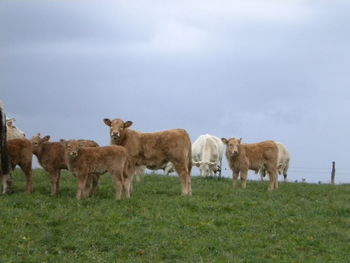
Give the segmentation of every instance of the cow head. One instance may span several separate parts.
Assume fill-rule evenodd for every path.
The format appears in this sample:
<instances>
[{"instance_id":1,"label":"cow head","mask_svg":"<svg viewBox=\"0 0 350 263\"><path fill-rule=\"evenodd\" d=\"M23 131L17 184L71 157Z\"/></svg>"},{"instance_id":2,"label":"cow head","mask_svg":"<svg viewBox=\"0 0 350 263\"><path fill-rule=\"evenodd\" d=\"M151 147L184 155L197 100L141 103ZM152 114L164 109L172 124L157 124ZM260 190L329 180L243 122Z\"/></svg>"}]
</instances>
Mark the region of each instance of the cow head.
<instances>
[{"instance_id":1,"label":"cow head","mask_svg":"<svg viewBox=\"0 0 350 263\"><path fill-rule=\"evenodd\" d=\"M82 147L82 144L77 140L70 140L68 141L62 140L59 141L64 145L65 150L65 154L70 158L72 159L76 159L78 157L80 148Z\"/></svg>"},{"instance_id":2,"label":"cow head","mask_svg":"<svg viewBox=\"0 0 350 263\"><path fill-rule=\"evenodd\" d=\"M11 118L6 120L6 126L8 134L8 139L21 138L25 138L25 133L15 126L15 118Z\"/></svg>"},{"instance_id":3,"label":"cow head","mask_svg":"<svg viewBox=\"0 0 350 263\"><path fill-rule=\"evenodd\" d=\"M111 121L110 119L105 118L104 121L105 124L110 127L110 135L111 139L115 144L120 145L123 141L125 137L125 129L131 126L132 125L132 121L127 121L125 122L119 119L115 119Z\"/></svg>"},{"instance_id":4,"label":"cow head","mask_svg":"<svg viewBox=\"0 0 350 263\"><path fill-rule=\"evenodd\" d=\"M210 176L209 175L211 170L212 171L215 173L217 172L217 167L218 167L216 163L214 162L193 162L194 165L198 167L200 171L200 175L204 177Z\"/></svg>"},{"instance_id":5,"label":"cow head","mask_svg":"<svg viewBox=\"0 0 350 263\"><path fill-rule=\"evenodd\" d=\"M15 118L10 118L12 119L6 119L6 122L7 128L11 128L14 124L15 120Z\"/></svg>"},{"instance_id":6,"label":"cow head","mask_svg":"<svg viewBox=\"0 0 350 263\"><path fill-rule=\"evenodd\" d=\"M222 138L222 141L225 145L226 143L226 152L227 156L230 156L235 157L239 155L239 146L241 143L242 138L238 139L234 138L226 139L227 138Z\"/></svg>"},{"instance_id":7,"label":"cow head","mask_svg":"<svg viewBox=\"0 0 350 263\"><path fill-rule=\"evenodd\" d=\"M39 150L42 144L43 143L49 141L50 137L51 136L46 136L42 138L40 137L40 133L35 134L31 139L32 149L33 154L34 153L37 153Z\"/></svg>"}]
</instances>

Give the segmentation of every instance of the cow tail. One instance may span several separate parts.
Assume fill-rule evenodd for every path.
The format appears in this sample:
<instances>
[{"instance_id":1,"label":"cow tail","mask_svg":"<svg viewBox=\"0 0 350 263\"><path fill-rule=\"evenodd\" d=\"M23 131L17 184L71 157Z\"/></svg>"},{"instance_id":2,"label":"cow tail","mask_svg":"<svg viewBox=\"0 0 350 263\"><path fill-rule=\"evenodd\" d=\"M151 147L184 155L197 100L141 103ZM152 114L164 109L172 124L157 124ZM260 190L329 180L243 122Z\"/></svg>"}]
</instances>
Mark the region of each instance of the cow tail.
<instances>
[{"instance_id":1,"label":"cow tail","mask_svg":"<svg viewBox=\"0 0 350 263\"><path fill-rule=\"evenodd\" d=\"M189 176L191 176L192 164L192 144L190 140L189 141L188 159L188 168Z\"/></svg>"},{"instance_id":2,"label":"cow tail","mask_svg":"<svg viewBox=\"0 0 350 263\"><path fill-rule=\"evenodd\" d=\"M1 123L0 132L0 154L1 170L2 174L8 174L10 171L10 166L8 150L7 146L6 129L6 118L1 101L0 104L0 125Z\"/></svg>"}]
</instances>

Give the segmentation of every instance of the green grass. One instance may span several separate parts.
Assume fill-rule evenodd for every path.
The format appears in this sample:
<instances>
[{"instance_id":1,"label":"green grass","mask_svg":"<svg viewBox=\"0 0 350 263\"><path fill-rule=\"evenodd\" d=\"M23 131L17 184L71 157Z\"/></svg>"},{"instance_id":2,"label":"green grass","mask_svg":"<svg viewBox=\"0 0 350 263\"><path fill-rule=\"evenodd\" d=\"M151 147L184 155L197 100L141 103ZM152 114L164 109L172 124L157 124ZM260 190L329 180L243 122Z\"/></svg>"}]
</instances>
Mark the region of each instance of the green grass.
<instances>
[{"instance_id":1,"label":"green grass","mask_svg":"<svg viewBox=\"0 0 350 263\"><path fill-rule=\"evenodd\" d=\"M279 191L267 192L267 182L249 182L246 190L231 188L231 179L209 179L192 177L193 197L180 197L180 185L178 177L145 176L140 183L135 184L131 199L118 201L114 200L114 189L109 175L103 176L96 196L82 201L75 200L75 179L68 173L63 173L61 181L61 193L54 197L49 196L49 179L45 172L37 169L34 173L34 192L31 196L24 193L24 177L18 169L15 174L15 190L13 194L0 196L0 262L157 262L350 262L350 185L321 185L281 183Z\"/></svg>"}]
</instances>

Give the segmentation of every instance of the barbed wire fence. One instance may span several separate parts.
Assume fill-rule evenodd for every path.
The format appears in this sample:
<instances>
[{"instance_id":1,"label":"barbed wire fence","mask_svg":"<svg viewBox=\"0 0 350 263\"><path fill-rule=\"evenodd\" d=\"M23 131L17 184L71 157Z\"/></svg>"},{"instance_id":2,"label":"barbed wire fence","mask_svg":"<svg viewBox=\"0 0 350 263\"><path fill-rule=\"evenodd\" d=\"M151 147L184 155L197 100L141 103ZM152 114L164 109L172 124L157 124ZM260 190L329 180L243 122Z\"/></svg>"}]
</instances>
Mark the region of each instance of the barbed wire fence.
<instances>
[{"instance_id":1,"label":"barbed wire fence","mask_svg":"<svg viewBox=\"0 0 350 263\"><path fill-rule=\"evenodd\" d=\"M311 182L316 183L323 184L332 183L330 184L343 183L350 183L350 168L345 167L335 168L335 162L331 162L329 167L319 167L297 166L290 166L288 170L288 177L290 182ZM224 167L223 171L225 177L231 176L231 171L229 167ZM252 180L257 180L261 177L251 176ZM252 174L255 172L251 172Z\"/></svg>"}]
</instances>

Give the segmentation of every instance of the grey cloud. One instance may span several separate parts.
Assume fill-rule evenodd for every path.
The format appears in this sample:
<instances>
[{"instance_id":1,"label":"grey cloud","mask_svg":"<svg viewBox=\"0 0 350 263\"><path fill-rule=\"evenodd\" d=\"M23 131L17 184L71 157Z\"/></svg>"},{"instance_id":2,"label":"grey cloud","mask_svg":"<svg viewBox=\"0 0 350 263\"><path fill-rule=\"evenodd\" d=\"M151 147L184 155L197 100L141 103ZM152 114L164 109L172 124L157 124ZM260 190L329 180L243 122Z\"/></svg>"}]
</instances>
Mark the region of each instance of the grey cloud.
<instances>
[{"instance_id":1,"label":"grey cloud","mask_svg":"<svg viewBox=\"0 0 350 263\"><path fill-rule=\"evenodd\" d=\"M305 166L322 167L334 159L347 167L347 154L339 150L348 144L346 140L350 127L347 123L350 79L347 73L349 66L349 37L347 33L350 21L346 14L348 4L344 1L330 2L287 1L287 10L280 5L272 6L270 1L262 5L272 10L248 10L243 1L223 1L221 6L208 1L198 8L194 4L176 3L166 5L156 2L141 2L125 2L111 1L99 3L91 1L63 1L57 2L35 1L2 1L0 5L0 94L9 115L16 117L18 126L29 135L39 132L51 135L53 139L68 138L91 138L102 144L108 144L108 130L102 122L102 118L120 118L134 121L133 128L143 131L150 131L181 127L188 130L193 140L202 134L209 133L222 137L234 136L243 137L246 142L273 139L284 142L292 152L294 166ZM251 8L259 7L258 1L251 1ZM244 16L237 13L239 8L243 8Z\"/></svg>"}]
</instances>

